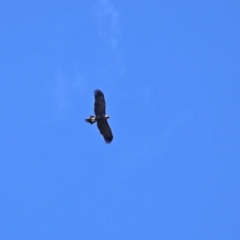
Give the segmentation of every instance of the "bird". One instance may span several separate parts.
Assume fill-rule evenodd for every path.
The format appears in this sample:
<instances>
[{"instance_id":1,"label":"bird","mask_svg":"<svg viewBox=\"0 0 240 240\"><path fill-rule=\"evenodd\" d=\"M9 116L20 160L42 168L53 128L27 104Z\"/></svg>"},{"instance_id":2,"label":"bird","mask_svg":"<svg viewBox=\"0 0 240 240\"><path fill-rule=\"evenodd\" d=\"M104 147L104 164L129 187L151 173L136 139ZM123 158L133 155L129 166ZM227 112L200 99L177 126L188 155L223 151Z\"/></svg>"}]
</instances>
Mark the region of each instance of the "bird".
<instances>
[{"instance_id":1,"label":"bird","mask_svg":"<svg viewBox=\"0 0 240 240\"><path fill-rule=\"evenodd\" d=\"M111 143L113 139L113 136L112 131L107 121L110 117L110 116L106 114L106 103L104 95L102 91L98 89L97 88L94 92L95 101L94 104L94 110L95 116L91 115L90 114L89 118L85 119L85 121L91 124L93 124L96 122L97 122L97 126L104 139L107 144Z\"/></svg>"}]
</instances>

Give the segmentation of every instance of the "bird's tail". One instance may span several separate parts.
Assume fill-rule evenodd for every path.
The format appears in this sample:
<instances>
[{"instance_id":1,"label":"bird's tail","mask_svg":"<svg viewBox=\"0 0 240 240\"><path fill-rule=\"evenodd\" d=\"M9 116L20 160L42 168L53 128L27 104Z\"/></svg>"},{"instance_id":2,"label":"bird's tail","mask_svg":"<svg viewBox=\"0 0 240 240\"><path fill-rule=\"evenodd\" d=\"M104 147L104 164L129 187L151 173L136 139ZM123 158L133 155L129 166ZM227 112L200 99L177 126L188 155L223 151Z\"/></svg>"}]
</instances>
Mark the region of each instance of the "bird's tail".
<instances>
[{"instance_id":1,"label":"bird's tail","mask_svg":"<svg viewBox=\"0 0 240 240\"><path fill-rule=\"evenodd\" d=\"M94 116L90 116L89 118L85 119L85 121L91 124L95 123L96 121L96 117Z\"/></svg>"}]
</instances>

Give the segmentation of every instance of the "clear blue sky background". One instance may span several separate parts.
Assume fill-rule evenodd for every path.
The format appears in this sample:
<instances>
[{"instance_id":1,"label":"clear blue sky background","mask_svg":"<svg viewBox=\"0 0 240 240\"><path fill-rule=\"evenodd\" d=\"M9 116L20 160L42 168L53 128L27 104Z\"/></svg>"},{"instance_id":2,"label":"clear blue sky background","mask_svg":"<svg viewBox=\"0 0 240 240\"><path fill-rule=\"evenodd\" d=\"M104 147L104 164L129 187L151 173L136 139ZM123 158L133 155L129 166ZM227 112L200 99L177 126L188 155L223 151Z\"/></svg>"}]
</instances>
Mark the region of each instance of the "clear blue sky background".
<instances>
[{"instance_id":1,"label":"clear blue sky background","mask_svg":"<svg viewBox=\"0 0 240 240\"><path fill-rule=\"evenodd\" d=\"M190 1L122 0L58 1L2 0L0 6L0 147L0 240L39 239L116 239L211 240L240 239L240 68L240 1ZM104 92L107 102L107 112L111 117L109 122L114 134L114 141L109 145L105 144L95 125L91 126L83 120L93 113L93 92L97 87Z\"/></svg>"}]
</instances>

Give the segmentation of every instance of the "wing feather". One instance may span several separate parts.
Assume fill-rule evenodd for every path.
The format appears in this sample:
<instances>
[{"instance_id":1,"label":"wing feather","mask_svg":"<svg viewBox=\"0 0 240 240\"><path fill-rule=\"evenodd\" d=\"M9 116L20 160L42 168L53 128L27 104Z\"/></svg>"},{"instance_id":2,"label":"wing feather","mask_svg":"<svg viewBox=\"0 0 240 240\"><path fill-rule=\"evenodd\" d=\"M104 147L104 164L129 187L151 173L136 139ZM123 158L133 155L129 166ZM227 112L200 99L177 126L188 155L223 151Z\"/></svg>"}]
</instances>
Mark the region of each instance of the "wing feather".
<instances>
[{"instance_id":1,"label":"wing feather","mask_svg":"<svg viewBox=\"0 0 240 240\"><path fill-rule=\"evenodd\" d=\"M99 115L105 114L105 112L106 104L103 92L100 90L98 89L94 91L95 99L94 107L94 111L96 116L101 116Z\"/></svg>"},{"instance_id":2,"label":"wing feather","mask_svg":"<svg viewBox=\"0 0 240 240\"><path fill-rule=\"evenodd\" d=\"M97 122L97 126L100 132L103 136L104 138L106 143L110 143L113 139L113 135L110 127L106 119L98 119Z\"/></svg>"}]
</instances>

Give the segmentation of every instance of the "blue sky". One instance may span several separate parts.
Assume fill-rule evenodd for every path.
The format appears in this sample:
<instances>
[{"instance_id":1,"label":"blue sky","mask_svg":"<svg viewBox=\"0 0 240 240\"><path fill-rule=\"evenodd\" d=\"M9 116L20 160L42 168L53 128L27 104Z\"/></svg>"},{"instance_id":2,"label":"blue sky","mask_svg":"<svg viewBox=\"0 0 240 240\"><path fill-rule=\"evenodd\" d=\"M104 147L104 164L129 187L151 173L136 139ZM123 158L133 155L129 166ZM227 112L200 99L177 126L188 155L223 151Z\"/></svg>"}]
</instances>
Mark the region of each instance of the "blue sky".
<instances>
[{"instance_id":1,"label":"blue sky","mask_svg":"<svg viewBox=\"0 0 240 240\"><path fill-rule=\"evenodd\" d=\"M118 239L211 240L240 239L240 179L240 125L239 120L240 92L240 5L238 1L153 1L149 0L133 1L122 0L60 1L5 1L0 2L0 50L0 110L1 114L0 123L0 239L6 240L15 239ZM113 143L106 145L96 126L87 124L84 119L93 113L93 91L98 88L104 92L107 103L107 113L112 117L108 119L114 135Z\"/></svg>"}]
</instances>

